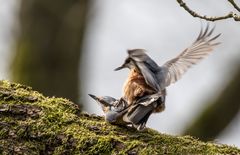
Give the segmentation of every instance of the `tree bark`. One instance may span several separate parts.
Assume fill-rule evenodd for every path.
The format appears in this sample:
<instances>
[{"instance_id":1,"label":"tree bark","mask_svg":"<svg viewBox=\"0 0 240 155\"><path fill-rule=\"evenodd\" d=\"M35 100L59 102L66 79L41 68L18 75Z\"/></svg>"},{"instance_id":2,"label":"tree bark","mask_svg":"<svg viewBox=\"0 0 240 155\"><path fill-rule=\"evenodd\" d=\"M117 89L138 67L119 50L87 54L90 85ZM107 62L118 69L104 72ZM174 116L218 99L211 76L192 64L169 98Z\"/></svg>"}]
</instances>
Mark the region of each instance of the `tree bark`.
<instances>
[{"instance_id":1,"label":"tree bark","mask_svg":"<svg viewBox=\"0 0 240 155\"><path fill-rule=\"evenodd\" d=\"M81 55L83 39L87 17L87 13L90 1L88 0L21 0L20 17L20 32L17 43L16 53L13 60L12 71L12 78L14 81L23 83L31 86L47 95L54 96L60 96L68 98L76 102L79 100L79 63Z\"/></svg>"},{"instance_id":2,"label":"tree bark","mask_svg":"<svg viewBox=\"0 0 240 155\"><path fill-rule=\"evenodd\" d=\"M66 99L51 97L53 98L46 97L26 86L5 81L0 81L0 154L27 154L31 155L36 154L154 154L236 154L240 154L240 149L225 145L210 143L205 143L189 136L173 136L160 133L151 129L146 129L145 131L141 132L129 127L122 127L106 123L102 117L98 116L81 113L79 107L75 104Z\"/></svg>"}]
</instances>

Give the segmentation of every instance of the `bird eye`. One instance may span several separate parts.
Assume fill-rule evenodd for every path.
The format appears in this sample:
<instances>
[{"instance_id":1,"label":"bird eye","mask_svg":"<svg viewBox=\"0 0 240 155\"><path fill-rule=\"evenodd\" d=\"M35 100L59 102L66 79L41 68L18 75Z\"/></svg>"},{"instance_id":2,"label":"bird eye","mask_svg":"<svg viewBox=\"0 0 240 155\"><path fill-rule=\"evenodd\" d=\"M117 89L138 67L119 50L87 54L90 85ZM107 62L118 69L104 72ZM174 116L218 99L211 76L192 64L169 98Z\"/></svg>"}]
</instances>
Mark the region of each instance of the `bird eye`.
<instances>
[{"instance_id":1,"label":"bird eye","mask_svg":"<svg viewBox=\"0 0 240 155\"><path fill-rule=\"evenodd\" d=\"M130 58L128 58L125 60L125 64L130 63Z\"/></svg>"}]
</instances>

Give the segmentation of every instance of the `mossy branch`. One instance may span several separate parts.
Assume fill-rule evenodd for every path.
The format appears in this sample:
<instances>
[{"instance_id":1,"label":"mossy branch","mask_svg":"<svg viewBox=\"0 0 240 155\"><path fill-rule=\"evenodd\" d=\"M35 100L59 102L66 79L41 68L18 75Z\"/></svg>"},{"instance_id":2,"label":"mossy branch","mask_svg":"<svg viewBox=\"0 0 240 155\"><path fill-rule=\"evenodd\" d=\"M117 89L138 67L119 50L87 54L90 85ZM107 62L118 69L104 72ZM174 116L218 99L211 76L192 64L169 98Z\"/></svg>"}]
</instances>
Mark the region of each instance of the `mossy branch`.
<instances>
[{"instance_id":1,"label":"mossy branch","mask_svg":"<svg viewBox=\"0 0 240 155\"><path fill-rule=\"evenodd\" d=\"M151 129L141 132L131 128L115 126L106 123L102 117L98 116L81 113L77 105L66 99L60 98L48 98L26 86L5 81L0 81L0 154L87 154L240 154L240 149L230 146L219 144L209 143L205 143L189 136L173 136L160 133Z\"/></svg>"}]
</instances>

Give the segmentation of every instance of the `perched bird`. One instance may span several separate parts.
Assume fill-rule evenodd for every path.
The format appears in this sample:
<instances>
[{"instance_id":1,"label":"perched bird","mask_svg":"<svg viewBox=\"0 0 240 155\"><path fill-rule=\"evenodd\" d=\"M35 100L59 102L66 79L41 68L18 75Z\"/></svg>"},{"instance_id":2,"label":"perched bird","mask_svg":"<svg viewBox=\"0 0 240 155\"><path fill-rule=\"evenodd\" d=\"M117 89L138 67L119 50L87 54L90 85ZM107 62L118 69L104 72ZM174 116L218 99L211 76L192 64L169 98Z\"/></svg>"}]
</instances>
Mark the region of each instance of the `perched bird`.
<instances>
[{"instance_id":1,"label":"perched bird","mask_svg":"<svg viewBox=\"0 0 240 155\"><path fill-rule=\"evenodd\" d=\"M155 93L157 94L147 95L139 99L136 103L136 104L128 106L127 102L122 98L118 100L109 96L97 97L95 95L89 94L89 96L93 98L95 100L100 104L105 115L105 120L110 123L114 124L123 125L131 125L138 130L143 130L145 127L148 119L151 114L156 107L160 106L159 103L163 103L158 101L161 99L162 94L160 93Z\"/></svg>"},{"instance_id":2,"label":"perched bird","mask_svg":"<svg viewBox=\"0 0 240 155\"><path fill-rule=\"evenodd\" d=\"M160 66L146 54L144 49L136 49L128 50L128 56L122 66L120 66L114 70L119 70L125 68L129 68L130 72L128 77L124 85L123 90L123 97L130 105L135 103L138 99L146 95L153 94L157 92L161 92L164 96L162 100L165 103L166 87L180 79L182 76L192 65L197 63L211 53L216 45L221 44L218 42L213 42L221 35L219 34L211 38L214 28L210 29L208 24L205 30L201 30L196 40L192 44L176 57L168 61L164 65ZM153 112L160 112L165 109L159 105Z\"/></svg>"}]
</instances>

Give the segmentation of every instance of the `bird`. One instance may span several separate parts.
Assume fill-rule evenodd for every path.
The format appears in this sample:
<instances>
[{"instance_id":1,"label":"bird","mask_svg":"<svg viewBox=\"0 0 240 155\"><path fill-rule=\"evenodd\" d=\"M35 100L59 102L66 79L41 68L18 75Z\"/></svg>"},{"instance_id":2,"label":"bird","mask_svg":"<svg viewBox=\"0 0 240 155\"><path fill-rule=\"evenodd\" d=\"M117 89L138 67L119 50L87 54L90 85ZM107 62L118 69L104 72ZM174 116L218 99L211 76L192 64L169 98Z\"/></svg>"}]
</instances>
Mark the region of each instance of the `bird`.
<instances>
[{"instance_id":1,"label":"bird","mask_svg":"<svg viewBox=\"0 0 240 155\"><path fill-rule=\"evenodd\" d=\"M157 93L149 95L146 95L138 99L135 104L129 105L127 111L123 116L123 120L126 122L130 122L133 126L136 129L141 131L145 129L147 121L150 116L158 106L159 107L165 108L165 104L161 101L162 99L162 95L164 95L160 92L157 92Z\"/></svg>"},{"instance_id":2,"label":"bird","mask_svg":"<svg viewBox=\"0 0 240 155\"><path fill-rule=\"evenodd\" d=\"M143 96L153 94L157 92L162 92L162 100L163 104L158 104L161 105L165 104L166 89L169 85L178 81L187 70L204 58L208 56L212 52L214 47L220 44L220 42L215 42L215 40L222 34L218 34L212 37L212 34L215 28L215 27L209 29L209 25L208 23L205 29L201 28L200 32L195 41L188 47L179 54L179 55L160 66L150 57L146 53L146 49L132 49L127 51L128 55L123 64L119 67L114 70L116 71L120 70L124 68L129 68L130 72L125 83L123 87L123 97L127 102L129 104L135 104L136 101ZM165 106L159 106L153 111L156 113L163 111L165 108Z\"/></svg>"},{"instance_id":3,"label":"bird","mask_svg":"<svg viewBox=\"0 0 240 155\"><path fill-rule=\"evenodd\" d=\"M118 100L112 97L108 96L97 97L97 96L90 94L88 95L91 97L100 104L105 115L105 121L110 123L112 124L123 125L127 126L130 125L140 131L144 129L145 129L149 116L151 115L154 109L158 106L160 102L157 100L161 99L162 94L159 92L151 95L147 95L139 99L136 103L136 104L128 106L127 102L122 98Z\"/></svg>"},{"instance_id":4,"label":"bird","mask_svg":"<svg viewBox=\"0 0 240 155\"><path fill-rule=\"evenodd\" d=\"M94 95L90 94L87 94L91 97L101 105L102 110L104 113L105 117L105 121L110 123L113 124L117 124L121 125L130 124L130 123L125 122L122 120L122 116L127 112L127 106L128 106L125 100L122 98L118 100L112 97L108 96L102 96L98 97Z\"/></svg>"}]
</instances>

